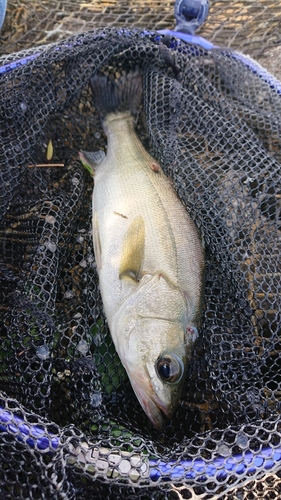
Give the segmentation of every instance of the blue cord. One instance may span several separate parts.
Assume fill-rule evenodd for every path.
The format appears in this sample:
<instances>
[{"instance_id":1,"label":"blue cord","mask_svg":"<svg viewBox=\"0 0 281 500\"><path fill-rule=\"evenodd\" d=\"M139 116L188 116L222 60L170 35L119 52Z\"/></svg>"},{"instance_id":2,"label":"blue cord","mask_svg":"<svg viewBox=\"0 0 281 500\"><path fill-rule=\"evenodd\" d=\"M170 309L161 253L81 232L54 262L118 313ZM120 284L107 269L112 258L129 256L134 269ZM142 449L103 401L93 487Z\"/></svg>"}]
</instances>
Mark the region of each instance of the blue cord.
<instances>
[{"instance_id":1,"label":"blue cord","mask_svg":"<svg viewBox=\"0 0 281 500\"><path fill-rule=\"evenodd\" d=\"M202 37L196 35L184 33L178 31L170 30L158 30L157 32L163 35L169 35L190 44L198 45L205 49L209 50L214 48L217 47L210 42ZM176 42L176 46L179 45Z\"/></svg>"},{"instance_id":2,"label":"blue cord","mask_svg":"<svg viewBox=\"0 0 281 500\"><path fill-rule=\"evenodd\" d=\"M276 448L266 447L261 449L257 454L247 450L244 454L236 454L231 457L226 458L218 456L214 459L209 461L201 459L187 460L181 460L178 462L167 462L154 460L150 460L150 477L152 481L157 481L160 479L169 481L195 479L198 481L204 481L214 479L220 481L224 481L232 474L250 476L257 472L261 472L266 473L281 462L281 448ZM157 466L157 469L152 467Z\"/></svg>"},{"instance_id":3,"label":"blue cord","mask_svg":"<svg viewBox=\"0 0 281 500\"><path fill-rule=\"evenodd\" d=\"M45 450L48 448L53 451L57 449L59 445L59 438L50 434L47 437L44 429L37 425L27 425L22 418L0 407L0 431L4 431L15 436L19 441L24 441L32 448L36 447L40 450Z\"/></svg>"},{"instance_id":4,"label":"blue cord","mask_svg":"<svg viewBox=\"0 0 281 500\"><path fill-rule=\"evenodd\" d=\"M10 63L8 63L2 66L0 66L0 75L3 74L7 73L13 70L18 67L22 66L26 64L30 61L38 57L41 53L39 51L38 53L19 59Z\"/></svg>"}]
</instances>

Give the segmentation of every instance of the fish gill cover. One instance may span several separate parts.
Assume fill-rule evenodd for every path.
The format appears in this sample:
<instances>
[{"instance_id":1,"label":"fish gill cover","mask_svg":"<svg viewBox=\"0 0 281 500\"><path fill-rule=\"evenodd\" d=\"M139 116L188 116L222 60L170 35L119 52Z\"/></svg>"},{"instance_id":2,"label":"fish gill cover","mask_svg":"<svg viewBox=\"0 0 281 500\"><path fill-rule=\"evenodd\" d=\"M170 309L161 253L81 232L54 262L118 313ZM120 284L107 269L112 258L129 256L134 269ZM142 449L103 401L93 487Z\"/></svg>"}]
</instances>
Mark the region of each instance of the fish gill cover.
<instances>
[{"instance_id":1,"label":"fish gill cover","mask_svg":"<svg viewBox=\"0 0 281 500\"><path fill-rule=\"evenodd\" d=\"M229 50L217 49L208 50L172 37L142 30L108 28L91 31L41 49L16 54L26 62L0 76L1 251L0 286L1 302L0 385L1 390L0 421L1 439L0 498L139 498L143 499L204 498L278 498L280 490L280 412L281 390L280 361L280 196L280 91L264 73L246 65ZM78 151L106 150L106 139L93 103L89 81L95 74L104 74L113 79L132 70L137 64L143 74L143 101L137 125L138 136L172 181L179 196L204 239L206 248L205 296L200 334L189 367L179 409L171 422L162 433L154 430L141 410L111 341L101 299L91 233L91 210L92 180L78 159Z\"/></svg>"}]
</instances>

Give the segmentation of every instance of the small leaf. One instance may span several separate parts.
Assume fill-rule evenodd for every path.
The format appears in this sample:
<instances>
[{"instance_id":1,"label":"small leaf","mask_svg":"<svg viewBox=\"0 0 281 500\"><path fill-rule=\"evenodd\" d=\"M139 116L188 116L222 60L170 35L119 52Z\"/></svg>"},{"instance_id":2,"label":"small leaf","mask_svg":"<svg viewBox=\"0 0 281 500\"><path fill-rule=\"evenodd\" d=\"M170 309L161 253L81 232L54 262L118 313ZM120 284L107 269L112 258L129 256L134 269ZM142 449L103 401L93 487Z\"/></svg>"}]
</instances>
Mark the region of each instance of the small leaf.
<instances>
[{"instance_id":1,"label":"small leaf","mask_svg":"<svg viewBox=\"0 0 281 500\"><path fill-rule=\"evenodd\" d=\"M46 156L47 160L51 160L53 157L53 151L54 153L53 147L52 140L50 140L47 147L47 151Z\"/></svg>"}]
</instances>

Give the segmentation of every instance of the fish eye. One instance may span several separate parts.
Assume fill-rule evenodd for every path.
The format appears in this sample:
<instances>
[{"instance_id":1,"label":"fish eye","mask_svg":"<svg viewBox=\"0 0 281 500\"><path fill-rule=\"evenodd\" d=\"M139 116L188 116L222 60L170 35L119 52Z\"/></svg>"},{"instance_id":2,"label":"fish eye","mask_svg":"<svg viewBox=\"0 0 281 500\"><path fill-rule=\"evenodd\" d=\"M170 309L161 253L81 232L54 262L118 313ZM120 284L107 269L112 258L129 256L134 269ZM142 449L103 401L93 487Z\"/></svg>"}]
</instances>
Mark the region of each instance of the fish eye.
<instances>
[{"instance_id":1,"label":"fish eye","mask_svg":"<svg viewBox=\"0 0 281 500\"><path fill-rule=\"evenodd\" d=\"M156 369L160 377L164 382L173 383L179 382L183 375L184 370L182 361L175 355L165 354L159 358L156 363Z\"/></svg>"}]
</instances>

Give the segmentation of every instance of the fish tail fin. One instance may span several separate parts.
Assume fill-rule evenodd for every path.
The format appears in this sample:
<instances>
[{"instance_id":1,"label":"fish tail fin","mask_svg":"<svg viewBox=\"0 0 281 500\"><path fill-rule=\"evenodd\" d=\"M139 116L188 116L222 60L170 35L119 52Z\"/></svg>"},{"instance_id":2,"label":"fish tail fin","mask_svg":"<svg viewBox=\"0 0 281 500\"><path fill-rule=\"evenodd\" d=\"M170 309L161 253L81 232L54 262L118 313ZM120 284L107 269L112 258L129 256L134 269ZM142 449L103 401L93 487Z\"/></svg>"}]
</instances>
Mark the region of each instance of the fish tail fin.
<instances>
[{"instance_id":1,"label":"fish tail fin","mask_svg":"<svg viewBox=\"0 0 281 500\"><path fill-rule=\"evenodd\" d=\"M134 116L138 112L142 99L142 76L140 70L136 69L115 80L111 80L106 76L95 76L90 81L95 105L102 120L109 114L129 110Z\"/></svg>"}]
</instances>

